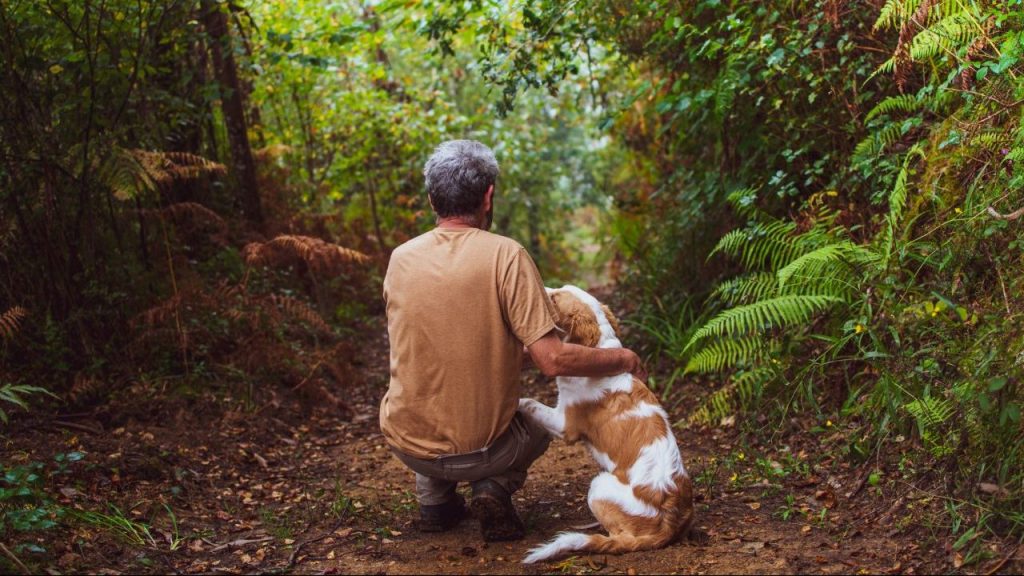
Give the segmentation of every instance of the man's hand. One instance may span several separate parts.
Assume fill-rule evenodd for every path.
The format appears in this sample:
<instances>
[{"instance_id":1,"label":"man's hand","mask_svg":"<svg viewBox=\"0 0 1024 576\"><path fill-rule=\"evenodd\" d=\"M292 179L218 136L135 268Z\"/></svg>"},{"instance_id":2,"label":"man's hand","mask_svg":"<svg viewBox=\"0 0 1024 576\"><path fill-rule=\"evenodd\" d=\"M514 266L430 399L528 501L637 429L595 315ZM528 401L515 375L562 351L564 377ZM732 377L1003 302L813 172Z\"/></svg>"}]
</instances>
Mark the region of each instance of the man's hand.
<instances>
[{"instance_id":1,"label":"man's hand","mask_svg":"<svg viewBox=\"0 0 1024 576\"><path fill-rule=\"evenodd\" d=\"M642 361L638 355L631 350L627 349L623 349L624 352L628 353L626 360L628 367L627 371L640 381L646 384L648 376L647 370L644 366Z\"/></svg>"},{"instance_id":2,"label":"man's hand","mask_svg":"<svg viewBox=\"0 0 1024 576\"><path fill-rule=\"evenodd\" d=\"M601 377L629 373L646 383L647 373L640 358L631 350L623 348L604 349L584 347L575 344L563 343L554 330L529 346L527 350L534 363L548 377L563 376Z\"/></svg>"}]
</instances>

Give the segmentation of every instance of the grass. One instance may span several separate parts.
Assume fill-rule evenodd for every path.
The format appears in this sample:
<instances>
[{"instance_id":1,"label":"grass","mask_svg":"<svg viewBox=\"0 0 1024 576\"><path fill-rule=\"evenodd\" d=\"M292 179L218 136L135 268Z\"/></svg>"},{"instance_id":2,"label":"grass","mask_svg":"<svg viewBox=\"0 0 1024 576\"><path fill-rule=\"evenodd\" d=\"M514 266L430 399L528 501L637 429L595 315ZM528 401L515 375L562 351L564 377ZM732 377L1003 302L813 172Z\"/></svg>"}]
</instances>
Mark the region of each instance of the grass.
<instances>
[{"instance_id":1,"label":"grass","mask_svg":"<svg viewBox=\"0 0 1024 576\"><path fill-rule=\"evenodd\" d=\"M146 524L128 518L121 509L112 504L108 504L111 513L88 511L74 511L74 516L80 521L113 534L127 543L136 546L144 547L146 546L157 547L155 540Z\"/></svg>"}]
</instances>

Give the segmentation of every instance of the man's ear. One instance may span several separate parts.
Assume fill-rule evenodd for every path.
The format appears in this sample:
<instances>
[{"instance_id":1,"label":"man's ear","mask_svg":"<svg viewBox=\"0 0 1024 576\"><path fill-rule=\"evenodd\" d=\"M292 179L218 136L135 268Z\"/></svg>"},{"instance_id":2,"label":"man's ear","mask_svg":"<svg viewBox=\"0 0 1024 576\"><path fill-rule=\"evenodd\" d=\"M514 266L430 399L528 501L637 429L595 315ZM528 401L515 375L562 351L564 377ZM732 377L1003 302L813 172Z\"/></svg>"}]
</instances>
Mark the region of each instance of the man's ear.
<instances>
[{"instance_id":1,"label":"man's ear","mask_svg":"<svg viewBox=\"0 0 1024 576\"><path fill-rule=\"evenodd\" d=\"M492 183L485 194L483 205L483 210L485 213L491 209L493 204L494 185Z\"/></svg>"}]
</instances>

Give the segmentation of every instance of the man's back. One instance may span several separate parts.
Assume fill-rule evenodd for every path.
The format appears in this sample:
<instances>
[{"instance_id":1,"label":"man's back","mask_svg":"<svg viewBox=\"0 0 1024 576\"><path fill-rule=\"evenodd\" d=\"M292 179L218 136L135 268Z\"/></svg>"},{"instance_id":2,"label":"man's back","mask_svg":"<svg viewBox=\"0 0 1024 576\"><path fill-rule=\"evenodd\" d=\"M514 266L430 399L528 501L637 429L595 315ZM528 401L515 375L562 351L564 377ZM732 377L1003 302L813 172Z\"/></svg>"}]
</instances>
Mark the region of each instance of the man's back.
<instances>
[{"instance_id":1,"label":"man's back","mask_svg":"<svg viewBox=\"0 0 1024 576\"><path fill-rule=\"evenodd\" d=\"M475 228L437 228L400 246L393 252L384 284L391 349L389 390L381 405L381 428L391 444L405 453L423 458L469 452L488 446L506 430L518 406L522 345L529 345L552 330L554 326L539 274L526 252L516 241Z\"/></svg>"}]
</instances>

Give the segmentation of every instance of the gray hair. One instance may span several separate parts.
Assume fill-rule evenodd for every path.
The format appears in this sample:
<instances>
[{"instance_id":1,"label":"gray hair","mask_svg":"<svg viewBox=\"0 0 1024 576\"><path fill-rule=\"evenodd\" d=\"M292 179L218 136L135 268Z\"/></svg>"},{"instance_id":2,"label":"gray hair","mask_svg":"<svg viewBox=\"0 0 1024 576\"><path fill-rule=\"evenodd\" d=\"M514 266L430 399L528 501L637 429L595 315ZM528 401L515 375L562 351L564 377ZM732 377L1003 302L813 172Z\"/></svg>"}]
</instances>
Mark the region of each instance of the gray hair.
<instances>
[{"instance_id":1,"label":"gray hair","mask_svg":"<svg viewBox=\"0 0 1024 576\"><path fill-rule=\"evenodd\" d=\"M489 187L495 184L499 171L496 159L492 151L482 143L471 140L453 140L444 142L438 146L425 164L424 173L426 188L435 212L440 217L460 216L473 214L481 207L485 195Z\"/></svg>"}]
</instances>

